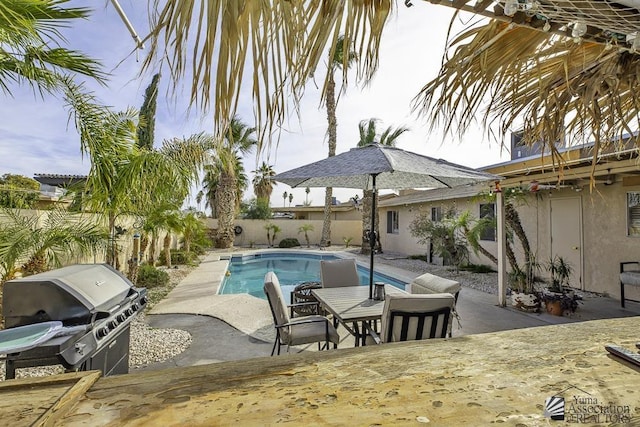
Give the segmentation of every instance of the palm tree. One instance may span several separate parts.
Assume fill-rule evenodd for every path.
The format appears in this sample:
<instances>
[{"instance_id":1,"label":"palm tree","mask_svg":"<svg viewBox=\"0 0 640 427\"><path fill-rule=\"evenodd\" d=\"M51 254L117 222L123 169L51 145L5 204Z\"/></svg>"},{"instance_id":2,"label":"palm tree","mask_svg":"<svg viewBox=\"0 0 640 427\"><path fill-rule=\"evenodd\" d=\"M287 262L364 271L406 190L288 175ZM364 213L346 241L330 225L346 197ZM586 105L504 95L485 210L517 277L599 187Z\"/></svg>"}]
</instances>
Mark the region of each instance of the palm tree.
<instances>
[{"instance_id":1,"label":"palm tree","mask_svg":"<svg viewBox=\"0 0 640 427\"><path fill-rule=\"evenodd\" d=\"M368 120L362 120L359 124L359 129L360 139L357 146L360 147L375 143L388 146L395 146L398 138L410 128L403 126L395 128L390 126L378 136L377 127L378 119L372 118ZM362 219L362 227L363 231L372 229L371 221L373 194L373 190L366 190L363 192L362 205L363 210ZM380 240L379 223L379 216L376 216L375 231L376 229L377 242L374 242L377 251L382 252ZM370 239L364 239L361 248L361 253L365 254L369 254L371 249L371 244Z\"/></svg>"},{"instance_id":2,"label":"palm tree","mask_svg":"<svg viewBox=\"0 0 640 427\"><path fill-rule=\"evenodd\" d=\"M308 249L310 246L310 240L308 234L309 231L313 231L315 229L314 228L313 224L306 223L299 227L298 232L299 233L304 233L305 238L307 245Z\"/></svg>"},{"instance_id":3,"label":"palm tree","mask_svg":"<svg viewBox=\"0 0 640 427\"><path fill-rule=\"evenodd\" d=\"M72 260L71 256L79 258L89 255L96 255L98 251L106 249L109 241L109 232L90 218L77 215L71 217L66 210L58 209L47 212L46 219L41 223L40 216L24 215L18 210L2 209L3 220L0 224L0 267L2 271L0 282L13 279L18 271L24 276L41 272L58 267Z\"/></svg>"},{"instance_id":4,"label":"palm tree","mask_svg":"<svg viewBox=\"0 0 640 427\"><path fill-rule=\"evenodd\" d=\"M263 161L259 168L253 171L254 175L252 182L256 198L269 202L273 189L273 184L272 177L276 175L276 173L272 166Z\"/></svg>"},{"instance_id":5,"label":"palm tree","mask_svg":"<svg viewBox=\"0 0 640 427\"><path fill-rule=\"evenodd\" d=\"M81 88L66 81L66 98L77 129L80 135L81 150L89 155L92 162L85 189L88 194L87 207L106 216L108 220L108 228L112 236L116 225L115 220L120 213L141 213L151 211L153 207L167 203L181 205L188 194L192 185L198 178L198 170L204 163L206 157L207 149L211 144L211 137L204 134L194 135L186 139L174 139L165 141L159 150L139 150L136 146L136 132L135 119L138 113L132 109L118 113L113 112L108 108L98 104L93 95L83 92ZM115 261L109 253L108 260L112 265Z\"/></svg>"},{"instance_id":6,"label":"palm tree","mask_svg":"<svg viewBox=\"0 0 640 427\"><path fill-rule=\"evenodd\" d=\"M191 244L201 236L205 235L206 228L196 212L190 211L182 215L182 227L181 231L183 240L184 250L187 255L187 259L189 259L189 255L191 251Z\"/></svg>"},{"instance_id":7,"label":"palm tree","mask_svg":"<svg viewBox=\"0 0 640 427\"><path fill-rule=\"evenodd\" d=\"M286 202L288 195L287 191L285 191L282 196L283 198L283 207L286 207Z\"/></svg>"},{"instance_id":8,"label":"palm tree","mask_svg":"<svg viewBox=\"0 0 640 427\"><path fill-rule=\"evenodd\" d=\"M305 187L306 198L305 199L305 206L308 206L309 204L309 199L308 199L310 191L311 191L309 186Z\"/></svg>"},{"instance_id":9,"label":"palm tree","mask_svg":"<svg viewBox=\"0 0 640 427\"><path fill-rule=\"evenodd\" d=\"M348 69L357 58L356 53L352 50L348 40L343 36L339 36L333 49L329 54L328 71L324 97L327 110L327 116L328 126L327 130L328 140L328 157L335 156L337 143L337 121L336 112L337 102L335 94L335 87L334 72L341 68ZM328 246L331 242L331 208L333 199L331 187L327 187L325 191L325 199L323 223L320 246ZM342 85L343 91L347 85Z\"/></svg>"},{"instance_id":10,"label":"palm tree","mask_svg":"<svg viewBox=\"0 0 640 427\"><path fill-rule=\"evenodd\" d=\"M248 153L258 142L254 137L255 129L242 122L239 118L235 117L231 122L224 138L216 143L214 149L216 158L214 163L216 167L210 168L216 175L209 178L217 180L214 193L214 199L215 213L218 219L218 226L216 240L216 247L223 248L229 248L233 246L234 235L233 228L233 222L239 209L243 191L246 189L248 180L245 174L241 156Z\"/></svg>"},{"instance_id":11,"label":"palm tree","mask_svg":"<svg viewBox=\"0 0 640 427\"><path fill-rule=\"evenodd\" d=\"M293 199L293 195L291 192L288 197L289 203L289 207L291 207L291 204Z\"/></svg>"},{"instance_id":12,"label":"palm tree","mask_svg":"<svg viewBox=\"0 0 640 427\"><path fill-rule=\"evenodd\" d=\"M101 72L99 63L76 51L60 46L65 41L58 29L69 25L67 21L86 18L90 12L89 8L62 7L68 0L5 0L0 3L0 86L5 93L11 94L10 83L14 82L18 84L26 83L41 92L53 92L64 87L66 74L77 73L94 78L101 82L105 78L105 74Z\"/></svg>"}]
</instances>

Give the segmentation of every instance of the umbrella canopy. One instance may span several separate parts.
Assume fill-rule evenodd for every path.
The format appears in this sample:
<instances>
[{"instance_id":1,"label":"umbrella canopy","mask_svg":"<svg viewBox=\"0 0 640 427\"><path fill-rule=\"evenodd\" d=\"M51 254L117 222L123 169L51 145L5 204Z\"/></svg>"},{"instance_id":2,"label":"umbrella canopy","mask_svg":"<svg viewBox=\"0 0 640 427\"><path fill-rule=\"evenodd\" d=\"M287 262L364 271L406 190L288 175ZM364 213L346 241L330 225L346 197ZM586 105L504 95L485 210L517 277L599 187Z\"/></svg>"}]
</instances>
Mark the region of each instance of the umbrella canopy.
<instances>
[{"instance_id":1,"label":"umbrella canopy","mask_svg":"<svg viewBox=\"0 0 640 427\"><path fill-rule=\"evenodd\" d=\"M369 232L369 242L377 241L374 226L376 217L375 195L378 189L443 188L488 181L498 181L502 177L477 171L467 167L396 148L377 144L372 144L354 149L277 175L272 179L295 187L338 187L370 190L374 191L371 219L372 228ZM372 298L374 262L374 244L372 243L370 257L369 298Z\"/></svg>"},{"instance_id":2,"label":"umbrella canopy","mask_svg":"<svg viewBox=\"0 0 640 427\"><path fill-rule=\"evenodd\" d=\"M480 182L501 180L499 176L477 171L471 168L396 148L375 144L371 144L364 147L354 148L349 151L294 169L275 175L275 180L294 187L337 187L369 190L378 189L441 188ZM374 187L373 178L374 174L376 178Z\"/></svg>"}]
</instances>

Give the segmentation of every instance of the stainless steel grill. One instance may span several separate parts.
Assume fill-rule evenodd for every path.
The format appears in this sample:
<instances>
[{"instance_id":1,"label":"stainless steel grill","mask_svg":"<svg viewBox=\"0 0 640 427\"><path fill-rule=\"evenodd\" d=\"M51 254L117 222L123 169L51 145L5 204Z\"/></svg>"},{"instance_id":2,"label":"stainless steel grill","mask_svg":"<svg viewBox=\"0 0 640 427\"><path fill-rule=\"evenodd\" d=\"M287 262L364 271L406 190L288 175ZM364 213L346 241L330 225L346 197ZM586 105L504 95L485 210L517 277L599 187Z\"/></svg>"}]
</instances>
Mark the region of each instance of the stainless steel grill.
<instances>
[{"instance_id":1,"label":"stainless steel grill","mask_svg":"<svg viewBox=\"0 0 640 427\"><path fill-rule=\"evenodd\" d=\"M27 325L55 321L61 322L62 326L52 338L29 349L7 354L6 363L6 379L14 378L16 368L61 364L68 370L100 370L106 375L127 373L130 338L130 323L147 303L146 288L137 288L119 272L107 264L79 264L6 282L3 291L3 314L6 328L14 332Z\"/></svg>"}]
</instances>

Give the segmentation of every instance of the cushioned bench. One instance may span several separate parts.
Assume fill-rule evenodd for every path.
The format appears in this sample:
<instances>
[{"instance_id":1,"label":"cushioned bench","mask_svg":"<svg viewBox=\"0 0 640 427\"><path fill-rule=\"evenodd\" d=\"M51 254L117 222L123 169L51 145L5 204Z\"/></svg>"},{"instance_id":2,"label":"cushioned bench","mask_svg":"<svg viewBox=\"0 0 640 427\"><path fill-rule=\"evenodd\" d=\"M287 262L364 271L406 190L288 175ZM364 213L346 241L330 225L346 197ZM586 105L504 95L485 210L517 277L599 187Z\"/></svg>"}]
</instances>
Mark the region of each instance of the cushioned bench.
<instances>
[{"instance_id":1,"label":"cushioned bench","mask_svg":"<svg viewBox=\"0 0 640 427\"><path fill-rule=\"evenodd\" d=\"M410 284L409 292L413 294L425 294L448 293L454 295L456 303L458 298L461 287L461 285L456 281L440 277L429 273L426 273L414 279Z\"/></svg>"},{"instance_id":2,"label":"cushioned bench","mask_svg":"<svg viewBox=\"0 0 640 427\"><path fill-rule=\"evenodd\" d=\"M621 306L625 308L625 297L624 286L631 286L640 287L640 262L633 261L631 262L620 262L620 284ZM640 302L639 300L627 299L626 300L634 302ZM629 266L633 266L633 269L627 268Z\"/></svg>"}]
</instances>

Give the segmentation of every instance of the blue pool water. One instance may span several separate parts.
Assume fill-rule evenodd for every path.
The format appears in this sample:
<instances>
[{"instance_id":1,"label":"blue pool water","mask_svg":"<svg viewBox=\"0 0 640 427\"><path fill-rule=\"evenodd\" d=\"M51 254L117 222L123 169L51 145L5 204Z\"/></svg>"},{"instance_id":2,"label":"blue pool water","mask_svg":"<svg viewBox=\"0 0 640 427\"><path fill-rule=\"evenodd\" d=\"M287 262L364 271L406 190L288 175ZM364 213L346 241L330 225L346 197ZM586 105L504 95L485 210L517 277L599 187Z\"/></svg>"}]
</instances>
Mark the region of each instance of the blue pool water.
<instances>
[{"instance_id":1,"label":"blue pool water","mask_svg":"<svg viewBox=\"0 0 640 427\"><path fill-rule=\"evenodd\" d=\"M259 298L266 299L263 290L263 283L265 274L270 271L274 271L280 282L284 296L289 304L290 292L300 283L310 281L320 282L320 260L338 259L332 255L309 254L301 253L265 253L246 256L232 256L228 269L228 273L223 281L219 291L220 294L232 294L247 293ZM406 283L375 271L373 281L380 281L390 284L399 288L404 289ZM369 285L369 269L358 265L358 272L361 284Z\"/></svg>"}]
</instances>

